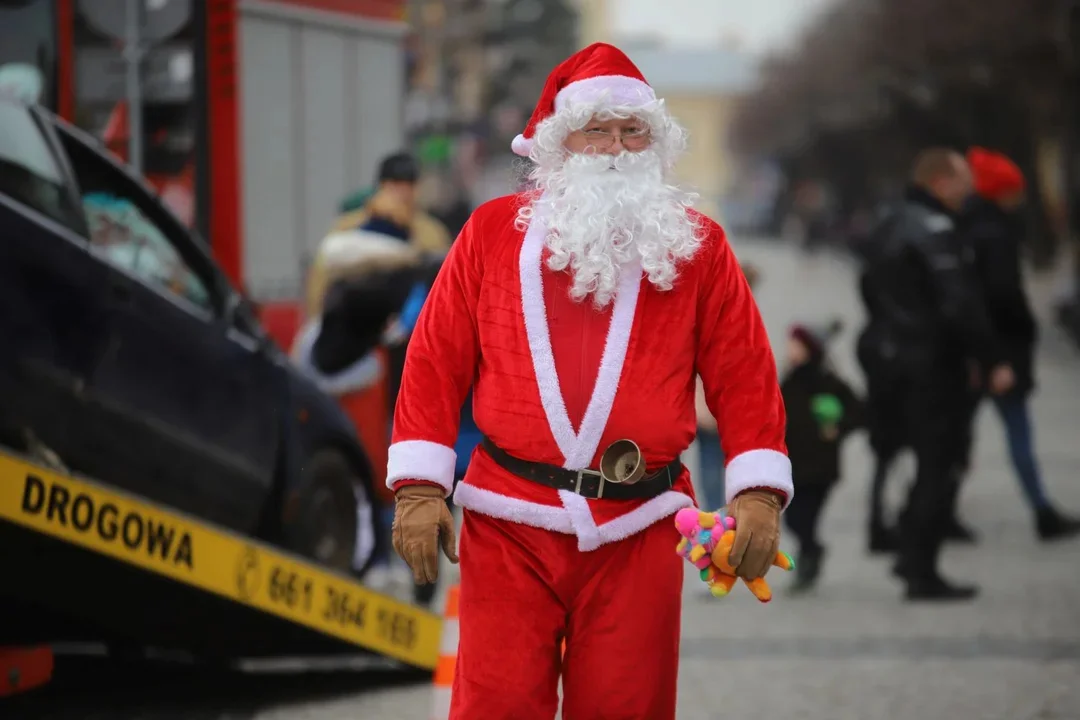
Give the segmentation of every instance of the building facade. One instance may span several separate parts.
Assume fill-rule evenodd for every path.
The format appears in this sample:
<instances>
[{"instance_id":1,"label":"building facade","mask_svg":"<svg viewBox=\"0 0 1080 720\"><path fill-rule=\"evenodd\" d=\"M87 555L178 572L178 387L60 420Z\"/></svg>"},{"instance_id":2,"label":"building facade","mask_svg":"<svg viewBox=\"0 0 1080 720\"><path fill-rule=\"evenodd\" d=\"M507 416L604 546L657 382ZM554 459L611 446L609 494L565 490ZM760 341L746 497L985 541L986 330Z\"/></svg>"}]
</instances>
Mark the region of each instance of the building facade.
<instances>
[{"instance_id":1,"label":"building facade","mask_svg":"<svg viewBox=\"0 0 1080 720\"><path fill-rule=\"evenodd\" d=\"M404 2L309 0L241 0L239 8L240 118L242 131L243 222L245 238L244 277L249 293L260 299L300 297L307 262L335 219L343 196L373 182L380 158L404 146L405 53L403 43L406 31Z\"/></svg>"},{"instance_id":2,"label":"building facade","mask_svg":"<svg viewBox=\"0 0 1080 720\"><path fill-rule=\"evenodd\" d=\"M727 143L732 121L742 99L757 84L756 65L752 58L738 51L719 48L700 49L669 46L653 41L640 41L617 37L612 29L610 0L577 0L581 21L580 47L596 42L610 42L622 48L637 65L659 96L664 98L670 111L689 132L689 151L677 164L676 173L680 181L701 194L699 207L712 217L723 220L725 201L734 188L739 166Z\"/></svg>"}]
</instances>

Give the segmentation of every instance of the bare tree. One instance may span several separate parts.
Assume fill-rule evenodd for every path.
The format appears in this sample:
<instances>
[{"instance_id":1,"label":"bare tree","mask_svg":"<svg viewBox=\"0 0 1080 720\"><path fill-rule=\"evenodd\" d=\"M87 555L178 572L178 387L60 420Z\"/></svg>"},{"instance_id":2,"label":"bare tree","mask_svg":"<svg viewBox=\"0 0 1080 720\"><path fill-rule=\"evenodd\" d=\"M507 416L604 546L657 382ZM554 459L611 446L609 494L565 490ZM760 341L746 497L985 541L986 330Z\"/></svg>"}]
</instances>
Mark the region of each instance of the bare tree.
<instances>
[{"instance_id":1,"label":"bare tree","mask_svg":"<svg viewBox=\"0 0 1080 720\"><path fill-rule=\"evenodd\" d=\"M1036 166L1037 141L1059 130L1062 119L1062 85L1065 75L1057 43L1059 20L1054 0L843 0L814 22L791 53L770 59L763 68L761 89L746 102L734 125L732 139L735 149L752 155L767 154L783 159L788 168L830 178L851 204L862 201L853 195L881 180L899 181L906 172L907 161L921 145L946 144L962 149L975 143L998 148L1012 155L1026 172L1033 190L1032 247L1037 260L1048 260L1055 245L1055 231L1047 216Z\"/></svg>"}]
</instances>

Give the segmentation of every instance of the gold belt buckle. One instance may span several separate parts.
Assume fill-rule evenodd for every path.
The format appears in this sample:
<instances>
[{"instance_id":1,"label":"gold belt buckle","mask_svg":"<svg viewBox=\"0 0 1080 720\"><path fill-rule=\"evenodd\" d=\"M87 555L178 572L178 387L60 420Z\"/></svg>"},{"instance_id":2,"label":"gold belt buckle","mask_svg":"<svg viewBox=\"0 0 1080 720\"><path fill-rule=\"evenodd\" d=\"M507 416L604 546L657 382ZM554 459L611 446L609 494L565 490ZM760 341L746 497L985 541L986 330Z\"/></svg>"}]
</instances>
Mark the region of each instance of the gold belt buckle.
<instances>
[{"instance_id":1,"label":"gold belt buckle","mask_svg":"<svg viewBox=\"0 0 1080 720\"><path fill-rule=\"evenodd\" d=\"M640 449L632 440L624 439L612 443L605 451L601 457L600 464L600 474L603 482L607 483L632 485L644 478L646 468L644 459Z\"/></svg>"}]
</instances>

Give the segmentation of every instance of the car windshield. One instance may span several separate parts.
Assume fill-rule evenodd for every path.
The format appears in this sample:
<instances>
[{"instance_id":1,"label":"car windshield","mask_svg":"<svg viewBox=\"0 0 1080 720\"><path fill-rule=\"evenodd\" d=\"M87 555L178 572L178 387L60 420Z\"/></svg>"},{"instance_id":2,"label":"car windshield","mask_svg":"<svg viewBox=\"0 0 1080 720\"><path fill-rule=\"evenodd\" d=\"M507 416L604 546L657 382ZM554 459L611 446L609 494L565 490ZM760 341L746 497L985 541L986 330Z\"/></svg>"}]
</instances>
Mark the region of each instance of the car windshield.
<instances>
[{"instance_id":1,"label":"car windshield","mask_svg":"<svg viewBox=\"0 0 1080 720\"><path fill-rule=\"evenodd\" d=\"M21 103L0 99L0 192L68 226L72 226L73 209L64 185L63 176L55 158L40 128L30 112Z\"/></svg>"}]
</instances>

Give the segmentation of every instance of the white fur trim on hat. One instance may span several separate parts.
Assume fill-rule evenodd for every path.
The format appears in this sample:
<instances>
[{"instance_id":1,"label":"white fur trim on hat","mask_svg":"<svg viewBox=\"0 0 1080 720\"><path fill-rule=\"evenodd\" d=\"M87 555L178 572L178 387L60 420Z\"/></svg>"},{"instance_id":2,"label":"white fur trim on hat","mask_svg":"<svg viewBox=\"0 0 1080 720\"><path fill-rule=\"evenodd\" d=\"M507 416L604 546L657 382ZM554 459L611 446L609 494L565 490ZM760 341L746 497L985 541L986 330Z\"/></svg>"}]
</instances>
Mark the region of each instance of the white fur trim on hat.
<instances>
[{"instance_id":1,"label":"white fur trim on hat","mask_svg":"<svg viewBox=\"0 0 1080 720\"><path fill-rule=\"evenodd\" d=\"M516 154L523 157L529 157L534 141L519 134L512 140L511 147L512 151Z\"/></svg>"},{"instance_id":2,"label":"white fur trim on hat","mask_svg":"<svg viewBox=\"0 0 1080 720\"><path fill-rule=\"evenodd\" d=\"M591 77L572 82L559 91L555 99L555 108L557 112L572 103L589 103L602 100L609 105L635 107L649 104L657 99L654 91L647 83L635 78L617 75Z\"/></svg>"},{"instance_id":3,"label":"white fur trim on hat","mask_svg":"<svg viewBox=\"0 0 1080 720\"><path fill-rule=\"evenodd\" d=\"M657 100L655 93L648 84L636 78L619 75L608 75L588 78L571 82L559 91L555 99L555 111L560 111L572 104L595 103L602 102L606 105L622 107L643 107ZM529 157L533 144L533 139L520 134L512 140L511 148L514 153L523 157Z\"/></svg>"}]
</instances>

